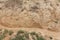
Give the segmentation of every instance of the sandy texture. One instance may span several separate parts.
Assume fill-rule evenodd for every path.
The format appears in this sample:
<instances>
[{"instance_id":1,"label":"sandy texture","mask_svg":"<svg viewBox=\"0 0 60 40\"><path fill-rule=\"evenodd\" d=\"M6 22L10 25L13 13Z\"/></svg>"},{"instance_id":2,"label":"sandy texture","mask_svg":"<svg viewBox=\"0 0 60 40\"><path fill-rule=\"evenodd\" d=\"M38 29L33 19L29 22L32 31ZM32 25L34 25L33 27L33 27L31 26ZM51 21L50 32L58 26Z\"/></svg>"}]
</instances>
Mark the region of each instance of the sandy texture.
<instances>
[{"instance_id":1,"label":"sandy texture","mask_svg":"<svg viewBox=\"0 0 60 40\"><path fill-rule=\"evenodd\" d=\"M59 28L60 24L59 26L60 22L60 16L59 18L60 13L59 15L60 10L59 12L60 5L58 0L57 1L55 0L48 0L50 1L46 0L34 0L36 1L32 0L9 0L7 1L1 1L2 3L1 2L2 7L0 9L1 9L0 12L0 22L1 20L0 24L7 27L7 26L10 27L36 27L43 28L54 29L52 28L56 29Z\"/></svg>"},{"instance_id":2,"label":"sandy texture","mask_svg":"<svg viewBox=\"0 0 60 40\"><path fill-rule=\"evenodd\" d=\"M32 28L39 28L35 30L38 30L39 29L39 30L42 29L41 32L44 32L43 34L45 34L46 33L47 34L47 33L50 34L51 33L51 35L53 34L57 39L56 40L60 40L59 38L60 38L60 35L59 35L60 34L60 0L0 0L0 24L1 26L0 26L1 28L8 28L8 29L11 28L11 29L14 28L15 29L15 28L31 28L31 29L28 30L31 30ZM45 32L44 30L48 30ZM52 33L55 32L56 34ZM50 33L49 31L51 31ZM46 33L46 32L48 32ZM59 36L57 37L57 36ZM34 29L33 29L34 30ZM55 40L55 39L54 40Z\"/></svg>"}]
</instances>

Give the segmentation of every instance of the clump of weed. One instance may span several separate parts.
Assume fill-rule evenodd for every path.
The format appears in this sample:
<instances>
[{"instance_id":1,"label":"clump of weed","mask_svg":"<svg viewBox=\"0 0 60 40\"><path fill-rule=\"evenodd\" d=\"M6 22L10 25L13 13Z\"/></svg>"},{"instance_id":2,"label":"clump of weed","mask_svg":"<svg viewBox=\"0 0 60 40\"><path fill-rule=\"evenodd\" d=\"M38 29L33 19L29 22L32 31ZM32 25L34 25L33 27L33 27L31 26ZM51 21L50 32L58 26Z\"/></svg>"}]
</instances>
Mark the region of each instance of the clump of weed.
<instances>
[{"instance_id":1,"label":"clump of weed","mask_svg":"<svg viewBox=\"0 0 60 40\"><path fill-rule=\"evenodd\" d=\"M4 29L3 33L4 35L8 33L8 30L6 29Z\"/></svg>"},{"instance_id":2,"label":"clump of weed","mask_svg":"<svg viewBox=\"0 0 60 40\"><path fill-rule=\"evenodd\" d=\"M17 33L17 35L22 34L25 32L23 30L19 30Z\"/></svg>"},{"instance_id":3,"label":"clump of weed","mask_svg":"<svg viewBox=\"0 0 60 40\"><path fill-rule=\"evenodd\" d=\"M32 32L30 33L31 35L33 40L46 40L41 36L39 36L36 32Z\"/></svg>"},{"instance_id":4,"label":"clump of weed","mask_svg":"<svg viewBox=\"0 0 60 40\"><path fill-rule=\"evenodd\" d=\"M37 40L45 40L42 36L41 37L37 37Z\"/></svg>"},{"instance_id":5,"label":"clump of weed","mask_svg":"<svg viewBox=\"0 0 60 40\"><path fill-rule=\"evenodd\" d=\"M7 29L3 29L5 30L1 32L3 33L0 34L0 40L3 40L4 39L6 35L4 34L8 33L8 30Z\"/></svg>"},{"instance_id":6,"label":"clump of weed","mask_svg":"<svg viewBox=\"0 0 60 40\"><path fill-rule=\"evenodd\" d=\"M41 36L37 34L39 33L33 32L28 32L21 30L19 30L15 36L16 37L9 39L12 40L30 40L29 34L32 38L32 40L46 40Z\"/></svg>"},{"instance_id":7,"label":"clump of weed","mask_svg":"<svg viewBox=\"0 0 60 40\"><path fill-rule=\"evenodd\" d=\"M16 35L15 38L11 38L11 40L28 40L29 38L29 37L28 33L22 30L19 30Z\"/></svg>"},{"instance_id":8,"label":"clump of weed","mask_svg":"<svg viewBox=\"0 0 60 40\"><path fill-rule=\"evenodd\" d=\"M14 32L10 30L9 32L8 30L9 35L12 35L13 33Z\"/></svg>"},{"instance_id":9,"label":"clump of weed","mask_svg":"<svg viewBox=\"0 0 60 40\"><path fill-rule=\"evenodd\" d=\"M0 36L0 40L3 40L5 37L5 35L1 34Z\"/></svg>"}]
</instances>

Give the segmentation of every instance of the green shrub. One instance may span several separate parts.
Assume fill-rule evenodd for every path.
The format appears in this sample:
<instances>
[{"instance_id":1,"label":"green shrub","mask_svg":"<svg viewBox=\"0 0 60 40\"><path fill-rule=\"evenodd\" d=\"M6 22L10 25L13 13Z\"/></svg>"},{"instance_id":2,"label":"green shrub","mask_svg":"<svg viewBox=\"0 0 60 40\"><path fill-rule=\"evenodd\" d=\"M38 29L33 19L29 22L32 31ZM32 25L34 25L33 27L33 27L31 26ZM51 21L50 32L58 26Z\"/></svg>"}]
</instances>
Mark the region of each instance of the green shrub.
<instances>
[{"instance_id":1,"label":"green shrub","mask_svg":"<svg viewBox=\"0 0 60 40\"><path fill-rule=\"evenodd\" d=\"M26 32L22 30L19 30L16 35L15 38L11 38L11 40L28 40L29 38L29 34Z\"/></svg>"},{"instance_id":2,"label":"green shrub","mask_svg":"<svg viewBox=\"0 0 60 40\"><path fill-rule=\"evenodd\" d=\"M13 33L14 32L10 30L9 32L8 30L9 35L12 35Z\"/></svg>"},{"instance_id":3,"label":"green shrub","mask_svg":"<svg viewBox=\"0 0 60 40\"><path fill-rule=\"evenodd\" d=\"M4 29L3 33L4 35L8 33L8 30L6 29Z\"/></svg>"},{"instance_id":4,"label":"green shrub","mask_svg":"<svg viewBox=\"0 0 60 40\"><path fill-rule=\"evenodd\" d=\"M42 37L37 37L37 40L46 40Z\"/></svg>"},{"instance_id":5,"label":"green shrub","mask_svg":"<svg viewBox=\"0 0 60 40\"><path fill-rule=\"evenodd\" d=\"M6 35L4 34L8 33L8 30L4 29L6 30L2 31L2 33L0 35L0 40L3 40L4 39Z\"/></svg>"},{"instance_id":6,"label":"green shrub","mask_svg":"<svg viewBox=\"0 0 60 40\"><path fill-rule=\"evenodd\" d=\"M38 33L34 32L30 32L32 33L28 32L22 30L19 30L15 36L16 37L9 39L12 40L30 40L29 35L29 33L32 38L32 40L45 40L43 37L38 35Z\"/></svg>"},{"instance_id":7,"label":"green shrub","mask_svg":"<svg viewBox=\"0 0 60 40\"><path fill-rule=\"evenodd\" d=\"M17 33L18 36L20 34L23 33L25 32L23 30L19 30Z\"/></svg>"},{"instance_id":8,"label":"green shrub","mask_svg":"<svg viewBox=\"0 0 60 40\"><path fill-rule=\"evenodd\" d=\"M39 36L36 32L32 32L30 33L31 35L33 40L46 40L41 36ZM34 38L34 36L35 36L35 37Z\"/></svg>"}]
</instances>

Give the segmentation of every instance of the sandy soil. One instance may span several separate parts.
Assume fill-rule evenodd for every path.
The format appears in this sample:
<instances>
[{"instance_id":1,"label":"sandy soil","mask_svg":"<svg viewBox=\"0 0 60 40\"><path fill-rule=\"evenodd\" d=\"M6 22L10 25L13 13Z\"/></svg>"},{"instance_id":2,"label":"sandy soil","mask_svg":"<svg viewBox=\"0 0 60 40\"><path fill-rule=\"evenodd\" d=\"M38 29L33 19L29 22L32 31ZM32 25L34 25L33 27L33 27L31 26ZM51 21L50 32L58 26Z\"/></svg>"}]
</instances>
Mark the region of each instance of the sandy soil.
<instances>
[{"instance_id":1,"label":"sandy soil","mask_svg":"<svg viewBox=\"0 0 60 40\"><path fill-rule=\"evenodd\" d=\"M0 9L0 29L6 29L15 31L15 32L20 29L25 30L29 32L30 31L41 32L42 34L42 36L46 36L47 40L49 40L49 36L52 36L54 38L51 40L60 40L60 34L59 36L60 32L60 1L58 0L28 0L30 1L26 0L17 0L19 1L15 0L0 0L0 6L1 4Z\"/></svg>"}]
</instances>

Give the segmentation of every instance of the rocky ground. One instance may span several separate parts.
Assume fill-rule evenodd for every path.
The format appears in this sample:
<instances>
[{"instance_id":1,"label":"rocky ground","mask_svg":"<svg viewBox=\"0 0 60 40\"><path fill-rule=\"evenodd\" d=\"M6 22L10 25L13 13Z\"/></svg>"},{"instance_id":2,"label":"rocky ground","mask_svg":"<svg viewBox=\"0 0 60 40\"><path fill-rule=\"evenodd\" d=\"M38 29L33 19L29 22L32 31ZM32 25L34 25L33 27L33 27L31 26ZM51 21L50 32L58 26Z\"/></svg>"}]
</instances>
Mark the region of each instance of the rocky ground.
<instances>
[{"instance_id":1,"label":"rocky ground","mask_svg":"<svg viewBox=\"0 0 60 40\"><path fill-rule=\"evenodd\" d=\"M21 30L26 31L30 34L29 30L30 31L41 33L41 35L43 38L44 39L39 39L35 38L36 36L34 37L35 39L36 40L60 40L60 34L59 36L60 32L60 0L0 0L0 29L5 30L3 29L11 30L15 33L17 33L17 31L23 29ZM1 39L2 36L0 38L1 40L11 40L10 39L11 36L10 36L6 34L7 36L7 38L4 37L4 39L3 38ZM32 40L34 39L24 39L26 40ZM21 39L16 38L18 39L15 39L15 40L19 39L17 40L19 40ZM24 40L22 38L21 40ZM3 36L3 33L1 33L2 34ZM8 37L9 39L7 39Z\"/></svg>"}]
</instances>

